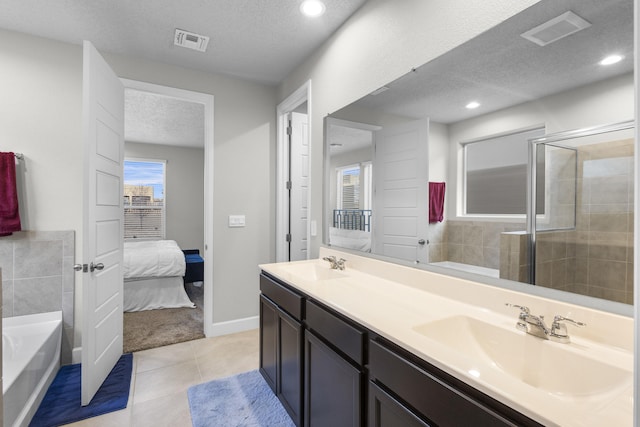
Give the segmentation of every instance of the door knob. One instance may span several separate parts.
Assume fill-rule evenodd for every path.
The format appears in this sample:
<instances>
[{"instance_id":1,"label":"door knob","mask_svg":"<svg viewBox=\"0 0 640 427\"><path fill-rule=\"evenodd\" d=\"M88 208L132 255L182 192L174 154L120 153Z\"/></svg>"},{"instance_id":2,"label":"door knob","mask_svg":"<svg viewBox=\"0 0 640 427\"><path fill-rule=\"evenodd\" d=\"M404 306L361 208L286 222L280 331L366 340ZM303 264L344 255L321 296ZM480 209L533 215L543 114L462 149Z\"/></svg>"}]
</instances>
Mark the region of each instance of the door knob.
<instances>
[{"instance_id":1,"label":"door knob","mask_svg":"<svg viewBox=\"0 0 640 427\"><path fill-rule=\"evenodd\" d=\"M425 239L420 239L418 242L418 244L423 245L426 243L428 244L430 242L423 240Z\"/></svg>"},{"instance_id":2,"label":"door knob","mask_svg":"<svg viewBox=\"0 0 640 427\"><path fill-rule=\"evenodd\" d=\"M92 262L89 267L90 271L92 272L95 270L103 270L104 268L104 264L102 263L95 264Z\"/></svg>"}]
</instances>

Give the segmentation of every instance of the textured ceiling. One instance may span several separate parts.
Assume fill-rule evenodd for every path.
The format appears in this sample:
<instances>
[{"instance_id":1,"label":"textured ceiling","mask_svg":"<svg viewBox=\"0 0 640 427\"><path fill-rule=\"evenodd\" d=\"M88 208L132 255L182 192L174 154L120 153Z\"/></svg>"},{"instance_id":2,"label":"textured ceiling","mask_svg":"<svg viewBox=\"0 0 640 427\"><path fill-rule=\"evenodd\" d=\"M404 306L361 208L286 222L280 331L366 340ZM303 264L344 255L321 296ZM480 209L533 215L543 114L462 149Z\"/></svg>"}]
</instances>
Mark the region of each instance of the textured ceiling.
<instances>
[{"instance_id":1,"label":"textured ceiling","mask_svg":"<svg viewBox=\"0 0 640 427\"><path fill-rule=\"evenodd\" d=\"M184 101L156 94L130 89L125 89L125 139L129 142L150 143L175 146L196 147L204 147L204 104Z\"/></svg>"},{"instance_id":2,"label":"textured ceiling","mask_svg":"<svg viewBox=\"0 0 640 427\"><path fill-rule=\"evenodd\" d=\"M366 0L324 0L327 12L319 18L307 18L299 12L301 0L47 0L2 0L0 10L0 28L18 31L78 45L85 39L91 41L99 51L138 57L204 71L229 75L269 84L278 84L344 23ZM173 36L176 28L211 37L206 53L173 46Z\"/></svg>"},{"instance_id":3,"label":"textured ceiling","mask_svg":"<svg viewBox=\"0 0 640 427\"><path fill-rule=\"evenodd\" d=\"M302 0L22 0L2 0L0 10L0 28L12 30L79 45L85 40L91 41L99 51L146 59L214 73L228 75L271 85L278 84L341 26L366 0L324 0L327 12L319 18L307 18L300 13L299 6ZM125 95L125 137L127 141L188 146L203 146L203 113L201 105L128 89ZM210 37L207 51L203 53L173 45L174 32L177 28Z\"/></svg>"},{"instance_id":4,"label":"textured ceiling","mask_svg":"<svg viewBox=\"0 0 640 427\"><path fill-rule=\"evenodd\" d=\"M329 126L327 138L330 144L330 155L340 155L349 152L367 148L372 148L373 140L373 136L371 131L333 124Z\"/></svg>"},{"instance_id":5,"label":"textured ceiling","mask_svg":"<svg viewBox=\"0 0 640 427\"><path fill-rule=\"evenodd\" d=\"M633 0L543 0L538 3L461 46L387 85L391 89L374 96L368 95L356 103L361 107L380 110L392 114L414 118L430 117L435 122L452 123L570 89L633 71ZM541 47L521 37L520 34L569 10L589 21L593 26L548 45ZM609 67L603 67L597 64L604 56L615 52L626 56L622 62ZM482 105L474 110L466 110L464 105L473 100L479 101Z\"/></svg>"}]
</instances>

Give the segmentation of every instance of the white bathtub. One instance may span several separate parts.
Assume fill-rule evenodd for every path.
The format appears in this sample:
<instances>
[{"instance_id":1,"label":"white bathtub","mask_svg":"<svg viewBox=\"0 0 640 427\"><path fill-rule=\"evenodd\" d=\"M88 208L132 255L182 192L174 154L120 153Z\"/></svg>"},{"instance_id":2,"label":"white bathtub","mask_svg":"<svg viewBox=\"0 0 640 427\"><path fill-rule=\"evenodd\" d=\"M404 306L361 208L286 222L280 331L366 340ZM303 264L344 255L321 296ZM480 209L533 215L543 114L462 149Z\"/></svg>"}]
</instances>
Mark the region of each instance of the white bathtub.
<instances>
[{"instance_id":1,"label":"white bathtub","mask_svg":"<svg viewBox=\"0 0 640 427\"><path fill-rule=\"evenodd\" d=\"M4 318L2 327L3 365L3 394L4 426L27 426L30 422L60 366L60 354L62 330L62 311Z\"/></svg>"},{"instance_id":2,"label":"white bathtub","mask_svg":"<svg viewBox=\"0 0 640 427\"><path fill-rule=\"evenodd\" d=\"M497 269L488 268L479 266L449 261L443 261L439 262L431 263L431 265L448 268L471 273L478 274L491 277L499 278L499 270Z\"/></svg>"}]
</instances>

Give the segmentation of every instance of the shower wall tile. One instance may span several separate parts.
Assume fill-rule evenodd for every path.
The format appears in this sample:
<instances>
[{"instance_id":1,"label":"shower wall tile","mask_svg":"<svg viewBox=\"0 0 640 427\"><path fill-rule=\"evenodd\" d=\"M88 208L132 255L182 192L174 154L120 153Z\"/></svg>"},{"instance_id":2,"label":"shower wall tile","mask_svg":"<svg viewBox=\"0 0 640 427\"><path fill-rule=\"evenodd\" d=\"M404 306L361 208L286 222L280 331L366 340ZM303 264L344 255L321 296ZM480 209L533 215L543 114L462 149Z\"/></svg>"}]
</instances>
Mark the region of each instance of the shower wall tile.
<instances>
[{"instance_id":1,"label":"shower wall tile","mask_svg":"<svg viewBox=\"0 0 640 427\"><path fill-rule=\"evenodd\" d=\"M621 262L593 259L589 259L588 285L593 286L604 287L621 291L626 291L626 278L627 268L626 263Z\"/></svg>"},{"instance_id":2,"label":"shower wall tile","mask_svg":"<svg viewBox=\"0 0 640 427\"><path fill-rule=\"evenodd\" d=\"M628 215L624 213L618 214L609 214L591 213L590 218L589 227L590 231L598 231L610 233L615 232L624 233L628 231Z\"/></svg>"},{"instance_id":3,"label":"shower wall tile","mask_svg":"<svg viewBox=\"0 0 640 427\"><path fill-rule=\"evenodd\" d=\"M73 271L73 265L75 254L75 233L71 231L24 231L0 238L0 268L2 272L2 317L8 317L62 310L64 325L63 331L62 364L71 363L71 353L73 348L74 330L74 309L75 275Z\"/></svg>"},{"instance_id":4,"label":"shower wall tile","mask_svg":"<svg viewBox=\"0 0 640 427\"><path fill-rule=\"evenodd\" d=\"M622 242L613 242L609 243L595 241L589 245L589 257L604 260L622 261L627 262L627 244Z\"/></svg>"},{"instance_id":5,"label":"shower wall tile","mask_svg":"<svg viewBox=\"0 0 640 427\"><path fill-rule=\"evenodd\" d=\"M480 225L466 224L463 229L464 230L463 245L468 246L483 247L483 227Z\"/></svg>"},{"instance_id":6,"label":"shower wall tile","mask_svg":"<svg viewBox=\"0 0 640 427\"><path fill-rule=\"evenodd\" d=\"M73 268L75 259L74 255L69 256L65 255L62 260L63 266L62 272L63 284L63 292L73 292L75 288L75 272Z\"/></svg>"},{"instance_id":7,"label":"shower wall tile","mask_svg":"<svg viewBox=\"0 0 640 427\"><path fill-rule=\"evenodd\" d=\"M500 269L500 249L493 247L486 247L486 245L483 249L483 262L486 267L494 269Z\"/></svg>"},{"instance_id":8,"label":"shower wall tile","mask_svg":"<svg viewBox=\"0 0 640 427\"><path fill-rule=\"evenodd\" d=\"M13 253L14 251L12 242L0 240L0 268L2 269L3 277L8 280L8 278L13 278Z\"/></svg>"},{"instance_id":9,"label":"shower wall tile","mask_svg":"<svg viewBox=\"0 0 640 427\"><path fill-rule=\"evenodd\" d=\"M463 245L463 263L472 265L481 266L485 266L484 259L484 254L482 246L470 245Z\"/></svg>"},{"instance_id":10,"label":"shower wall tile","mask_svg":"<svg viewBox=\"0 0 640 427\"><path fill-rule=\"evenodd\" d=\"M462 263L463 261L463 250L464 246L462 244L458 244L448 243L447 246L447 260L454 262L458 262Z\"/></svg>"},{"instance_id":11,"label":"shower wall tile","mask_svg":"<svg viewBox=\"0 0 640 427\"><path fill-rule=\"evenodd\" d=\"M464 223L459 222L455 221L447 221L447 243L452 244L463 244L464 238Z\"/></svg>"},{"instance_id":12,"label":"shower wall tile","mask_svg":"<svg viewBox=\"0 0 640 427\"><path fill-rule=\"evenodd\" d=\"M74 310L73 312L74 304L74 292L73 291L69 292L64 292L62 300L63 322L63 326L66 328L73 328L74 324Z\"/></svg>"},{"instance_id":13,"label":"shower wall tile","mask_svg":"<svg viewBox=\"0 0 640 427\"><path fill-rule=\"evenodd\" d=\"M524 219L522 223L485 221L446 220L447 227L446 234L446 247L445 260L480 266L495 269L501 269L501 233L525 230ZM520 273L512 273L516 276Z\"/></svg>"},{"instance_id":14,"label":"shower wall tile","mask_svg":"<svg viewBox=\"0 0 640 427\"><path fill-rule=\"evenodd\" d=\"M61 276L53 276L51 277L45 277L18 279L14 279L14 316L17 316L62 310L62 281Z\"/></svg>"},{"instance_id":15,"label":"shower wall tile","mask_svg":"<svg viewBox=\"0 0 640 427\"><path fill-rule=\"evenodd\" d=\"M3 317L13 317L13 292L14 288L13 281L4 279L2 281L2 303ZM4 273L4 268L2 268L3 273L3 277L10 277Z\"/></svg>"},{"instance_id":16,"label":"shower wall tile","mask_svg":"<svg viewBox=\"0 0 640 427\"><path fill-rule=\"evenodd\" d=\"M52 241L16 241L14 248L15 253L14 258L15 267L14 274L15 279L29 278L47 276L62 276L62 271L63 245L61 240L56 240Z\"/></svg>"}]
</instances>

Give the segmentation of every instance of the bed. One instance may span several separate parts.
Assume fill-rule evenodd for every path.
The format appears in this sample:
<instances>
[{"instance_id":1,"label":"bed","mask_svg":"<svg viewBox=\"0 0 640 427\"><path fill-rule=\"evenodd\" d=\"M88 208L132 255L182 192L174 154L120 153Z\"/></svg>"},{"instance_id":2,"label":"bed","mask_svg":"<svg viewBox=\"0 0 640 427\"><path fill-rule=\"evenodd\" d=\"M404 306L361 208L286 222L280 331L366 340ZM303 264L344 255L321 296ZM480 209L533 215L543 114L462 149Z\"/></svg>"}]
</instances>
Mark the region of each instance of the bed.
<instances>
[{"instance_id":1,"label":"bed","mask_svg":"<svg viewBox=\"0 0 640 427\"><path fill-rule=\"evenodd\" d=\"M183 279L186 267L184 254L176 242L172 240L158 240L156 241L125 241L124 246L123 268L124 284L123 310L127 312L166 308L179 308L183 307L196 308L185 292Z\"/></svg>"},{"instance_id":2,"label":"bed","mask_svg":"<svg viewBox=\"0 0 640 427\"><path fill-rule=\"evenodd\" d=\"M334 227L329 227L329 245L366 252L371 252L371 233L366 231L345 229L342 229Z\"/></svg>"}]
</instances>

